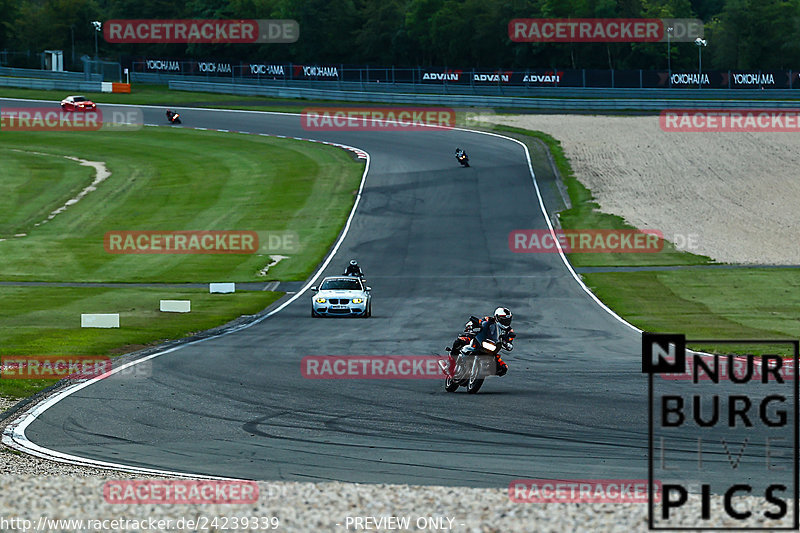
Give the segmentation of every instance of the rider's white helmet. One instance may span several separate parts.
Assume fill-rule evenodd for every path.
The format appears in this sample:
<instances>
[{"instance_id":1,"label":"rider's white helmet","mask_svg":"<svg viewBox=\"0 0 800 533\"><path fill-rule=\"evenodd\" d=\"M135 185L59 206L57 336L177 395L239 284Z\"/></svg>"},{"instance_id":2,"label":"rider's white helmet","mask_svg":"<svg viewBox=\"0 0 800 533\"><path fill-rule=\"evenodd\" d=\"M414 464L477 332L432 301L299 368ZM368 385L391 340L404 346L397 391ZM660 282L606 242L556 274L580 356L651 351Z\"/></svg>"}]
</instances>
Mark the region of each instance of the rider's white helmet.
<instances>
[{"instance_id":1,"label":"rider's white helmet","mask_svg":"<svg viewBox=\"0 0 800 533\"><path fill-rule=\"evenodd\" d=\"M494 313L494 317L499 326L504 330L509 328L511 324L512 318L512 314L508 308L498 307Z\"/></svg>"}]
</instances>

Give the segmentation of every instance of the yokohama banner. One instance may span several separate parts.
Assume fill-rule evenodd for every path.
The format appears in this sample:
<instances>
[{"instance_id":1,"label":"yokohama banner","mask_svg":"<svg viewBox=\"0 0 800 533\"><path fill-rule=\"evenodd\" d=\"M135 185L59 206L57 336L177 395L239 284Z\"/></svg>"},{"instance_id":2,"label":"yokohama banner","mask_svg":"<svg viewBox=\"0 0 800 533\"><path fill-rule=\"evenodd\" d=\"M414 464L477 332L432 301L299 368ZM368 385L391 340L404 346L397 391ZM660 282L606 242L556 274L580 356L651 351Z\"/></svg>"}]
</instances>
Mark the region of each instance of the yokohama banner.
<instances>
[{"instance_id":1,"label":"yokohama banner","mask_svg":"<svg viewBox=\"0 0 800 533\"><path fill-rule=\"evenodd\" d=\"M259 80L293 80L359 83L364 84L382 83L481 86L630 88L676 88L745 89L800 89L797 71L785 70L676 71L538 68L526 69L467 69L427 67L423 68L402 68L321 64L300 64L209 59L187 61L170 58L144 58L133 62L131 71L157 74L237 78Z\"/></svg>"}]
</instances>

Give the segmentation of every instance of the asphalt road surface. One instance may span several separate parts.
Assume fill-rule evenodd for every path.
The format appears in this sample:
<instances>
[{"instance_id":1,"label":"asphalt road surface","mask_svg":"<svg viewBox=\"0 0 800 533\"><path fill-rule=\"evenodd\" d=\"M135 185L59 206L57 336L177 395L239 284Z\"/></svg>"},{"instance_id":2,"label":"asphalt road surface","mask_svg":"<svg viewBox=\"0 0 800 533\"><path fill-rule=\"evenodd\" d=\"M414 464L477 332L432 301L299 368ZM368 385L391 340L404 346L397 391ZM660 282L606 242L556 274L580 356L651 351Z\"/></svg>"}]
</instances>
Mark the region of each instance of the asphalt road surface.
<instances>
[{"instance_id":1,"label":"asphalt road surface","mask_svg":"<svg viewBox=\"0 0 800 533\"><path fill-rule=\"evenodd\" d=\"M507 139L467 131L363 132L303 131L299 116L184 109L184 126L270 133L339 142L365 149L372 158L362 197L346 239L323 274L339 274L351 257L360 260L374 293L372 319L311 319L309 292L273 316L249 328L181 348L150 360L149 377L105 379L70 395L40 414L27 428L26 437L42 448L89 459L152 469L261 480L338 481L504 487L513 479L647 479L648 403L646 376L641 373L641 336L599 306L577 282L556 253L518 254L509 250L508 235L514 229L546 229L523 146ZM512 309L517 336L515 350L505 357L511 368L504 378L489 378L479 394L445 393L442 380L309 380L301 375L301 359L308 355L441 355L470 314L485 315L501 304ZM757 426L749 433L688 429L664 441L667 468L672 457L690 469L698 435L706 439L701 472L695 477L659 469L655 477L708 480L719 493L732 480L764 481L767 430ZM452 155L456 145L468 150L473 167L461 169ZM656 379L661 392L672 389L690 395L689 384ZM163 123L163 108L145 109L145 122ZM792 440L772 443L772 454L792 452ZM750 442L741 462L732 467L745 436ZM721 384L716 392L730 394L733 386ZM718 437L726 438L727 452Z\"/></svg>"}]
</instances>

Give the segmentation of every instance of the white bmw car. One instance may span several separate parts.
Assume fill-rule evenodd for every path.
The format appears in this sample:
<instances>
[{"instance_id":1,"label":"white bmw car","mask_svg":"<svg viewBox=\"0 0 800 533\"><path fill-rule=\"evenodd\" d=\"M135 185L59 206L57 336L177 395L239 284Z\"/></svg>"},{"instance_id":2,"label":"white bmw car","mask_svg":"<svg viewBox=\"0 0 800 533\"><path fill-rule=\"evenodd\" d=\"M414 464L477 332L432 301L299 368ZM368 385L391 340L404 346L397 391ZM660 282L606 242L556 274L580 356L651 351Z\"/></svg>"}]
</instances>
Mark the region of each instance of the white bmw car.
<instances>
[{"instance_id":1,"label":"white bmw car","mask_svg":"<svg viewBox=\"0 0 800 533\"><path fill-rule=\"evenodd\" d=\"M312 299L311 317L327 316L357 316L366 318L371 316L371 287L365 286L363 280L357 277L345 276L334 276L325 278L319 287L312 287L311 290L315 293Z\"/></svg>"}]
</instances>

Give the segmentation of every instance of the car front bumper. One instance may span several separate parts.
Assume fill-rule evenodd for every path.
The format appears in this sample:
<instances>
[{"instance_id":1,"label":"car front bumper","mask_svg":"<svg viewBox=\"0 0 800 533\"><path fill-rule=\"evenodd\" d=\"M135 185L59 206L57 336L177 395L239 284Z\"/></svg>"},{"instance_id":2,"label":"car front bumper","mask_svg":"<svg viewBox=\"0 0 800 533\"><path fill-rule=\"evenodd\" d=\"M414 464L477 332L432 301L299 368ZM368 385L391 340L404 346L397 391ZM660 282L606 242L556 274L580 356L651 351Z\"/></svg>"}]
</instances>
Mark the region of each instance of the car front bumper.
<instances>
[{"instance_id":1,"label":"car front bumper","mask_svg":"<svg viewBox=\"0 0 800 533\"><path fill-rule=\"evenodd\" d=\"M327 317L336 316L342 317L355 316L361 316L365 314L367 309L367 303L355 304L351 303L346 305L330 305L327 303L321 303L313 302L312 305L314 310L318 315Z\"/></svg>"}]
</instances>

